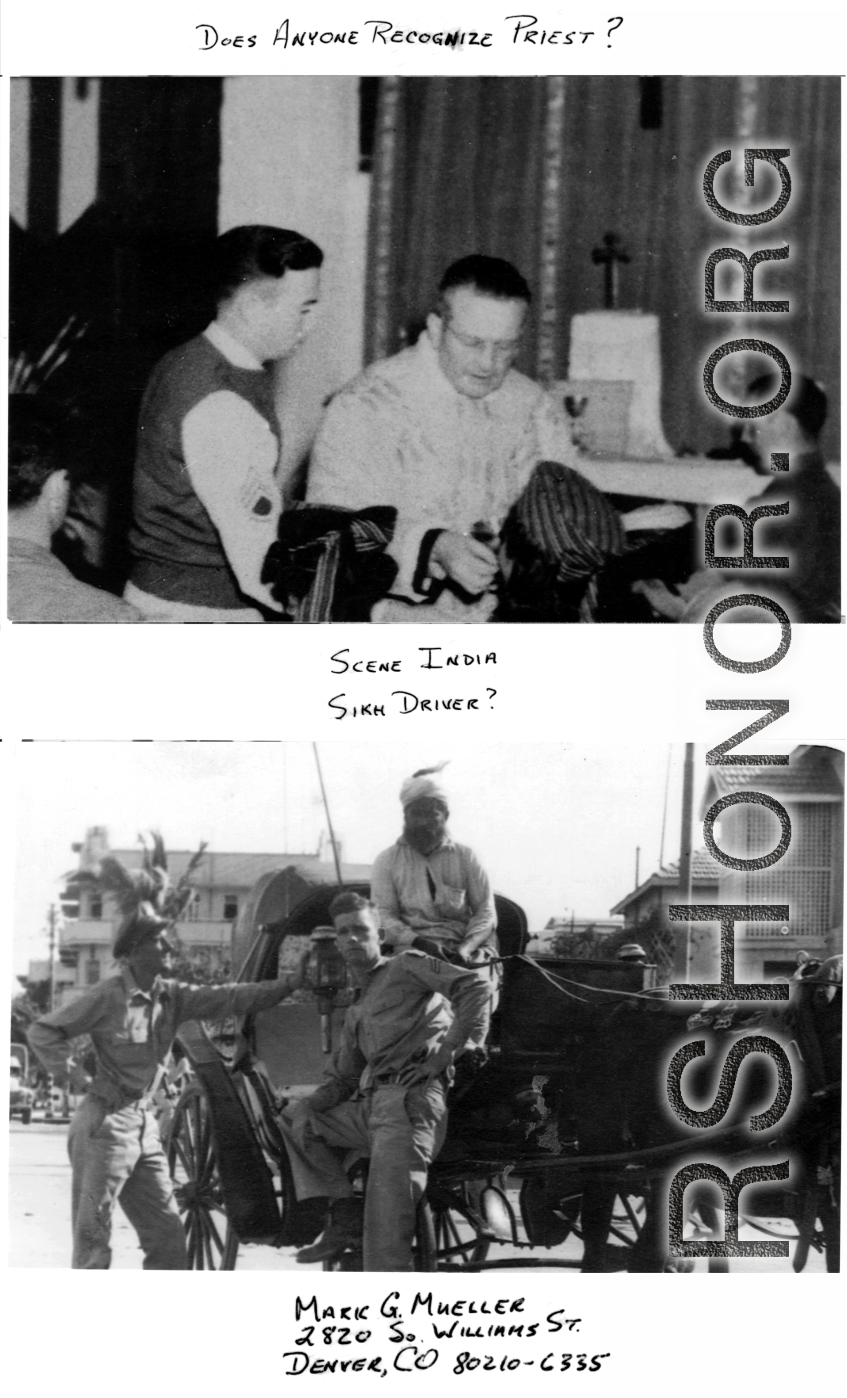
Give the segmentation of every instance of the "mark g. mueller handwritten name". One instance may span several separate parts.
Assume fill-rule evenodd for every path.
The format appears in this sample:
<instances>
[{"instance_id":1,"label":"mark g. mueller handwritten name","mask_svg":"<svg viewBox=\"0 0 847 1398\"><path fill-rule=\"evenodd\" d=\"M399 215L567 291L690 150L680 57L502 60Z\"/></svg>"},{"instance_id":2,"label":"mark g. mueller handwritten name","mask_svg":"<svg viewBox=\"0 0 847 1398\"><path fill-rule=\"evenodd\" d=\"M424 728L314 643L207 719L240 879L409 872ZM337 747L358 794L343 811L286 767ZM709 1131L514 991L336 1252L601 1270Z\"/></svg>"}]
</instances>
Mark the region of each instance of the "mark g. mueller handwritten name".
<instances>
[{"instance_id":1,"label":"mark g. mueller handwritten name","mask_svg":"<svg viewBox=\"0 0 847 1398\"><path fill-rule=\"evenodd\" d=\"M542 1373L597 1372L610 1353L562 1352L546 1349L546 1335L574 1336L581 1329L581 1317L568 1317L561 1307L550 1312L537 1321L526 1315L524 1297L477 1301L438 1299L431 1293L416 1293L405 1315L400 1291L391 1291L378 1307L322 1305L316 1296L295 1298L295 1319L302 1327L294 1339L295 1348L282 1355L285 1375L369 1372L388 1377L389 1372L409 1373L431 1369L441 1362L455 1374L479 1371L509 1372L528 1366ZM449 1341L505 1339L512 1342L514 1352L486 1352L487 1346L452 1353ZM378 1354L358 1349L373 1342L389 1346ZM431 1342L448 1342L447 1353Z\"/></svg>"},{"instance_id":2,"label":"mark g. mueller handwritten name","mask_svg":"<svg viewBox=\"0 0 847 1398\"><path fill-rule=\"evenodd\" d=\"M337 720L349 717L386 717L386 705L390 699L392 711L402 714L432 712L443 710L478 712L482 703L491 706L497 690L487 686L485 695L432 696L422 695L406 689L392 690L389 699L360 701L347 704L347 695L343 692L332 697L327 703ZM443 653L443 647L418 647L424 658L418 664L418 668L425 670L437 670L495 665L497 661L496 653ZM402 673L403 663L401 659L382 660L351 657L349 649L345 648L331 655L332 674L359 673Z\"/></svg>"}]
</instances>

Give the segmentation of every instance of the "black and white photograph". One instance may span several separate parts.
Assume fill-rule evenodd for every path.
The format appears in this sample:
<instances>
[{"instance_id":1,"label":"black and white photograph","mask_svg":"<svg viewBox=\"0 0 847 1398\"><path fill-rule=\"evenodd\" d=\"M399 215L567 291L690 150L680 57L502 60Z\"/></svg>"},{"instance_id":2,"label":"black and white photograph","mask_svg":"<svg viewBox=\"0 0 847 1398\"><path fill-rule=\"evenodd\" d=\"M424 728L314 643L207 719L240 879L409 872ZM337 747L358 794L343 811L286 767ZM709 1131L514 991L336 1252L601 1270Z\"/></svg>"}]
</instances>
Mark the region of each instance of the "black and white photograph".
<instances>
[{"instance_id":1,"label":"black and white photograph","mask_svg":"<svg viewBox=\"0 0 847 1398\"><path fill-rule=\"evenodd\" d=\"M9 620L20 623L699 623L757 567L769 566L767 595L796 623L840 621L840 79L826 76L491 75L15 76L10 82L9 501ZM733 620L763 621L762 607L734 605Z\"/></svg>"},{"instance_id":2,"label":"black and white photograph","mask_svg":"<svg viewBox=\"0 0 847 1398\"><path fill-rule=\"evenodd\" d=\"M4 1138L5 1387L43 1398L60 1386L274 1393L301 1380L370 1397L383 1378L423 1395L588 1385L593 1398L840 1385L845 1289L839 1262L846 641L841 602L840 322L843 18L829 2L772 14L754 6L533 7L288 5L153 0L133 9L45 1L5 5L0 83L0 322L7 334L9 390L0 408L10 476L0 532L0 846L10 1012L10 1122ZM298 625L270 651L250 629L211 630L201 623Z\"/></svg>"},{"instance_id":3,"label":"black and white photograph","mask_svg":"<svg viewBox=\"0 0 847 1398\"><path fill-rule=\"evenodd\" d=\"M470 1296L482 1273L563 1268L586 1273L838 1272L839 1236L844 757L832 747L795 747L786 766L707 767L702 748L526 744L454 748L433 759L424 747L343 743L46 743L23 744L18 753L14 954L19 989L12 1003L10 1223L11 1266L91 1269L421 1272L465 1273ZM730 997L723 996L718 901L736 915ZM668 1199L685 1169L692 1171L674 1236ZM789 849L773 860L783 818L791 822ZM717 1091L724 1060L732 1063L732 1093ZM670 1064L683 1058L673 1110Z\"/></svg>"}]
</instances>

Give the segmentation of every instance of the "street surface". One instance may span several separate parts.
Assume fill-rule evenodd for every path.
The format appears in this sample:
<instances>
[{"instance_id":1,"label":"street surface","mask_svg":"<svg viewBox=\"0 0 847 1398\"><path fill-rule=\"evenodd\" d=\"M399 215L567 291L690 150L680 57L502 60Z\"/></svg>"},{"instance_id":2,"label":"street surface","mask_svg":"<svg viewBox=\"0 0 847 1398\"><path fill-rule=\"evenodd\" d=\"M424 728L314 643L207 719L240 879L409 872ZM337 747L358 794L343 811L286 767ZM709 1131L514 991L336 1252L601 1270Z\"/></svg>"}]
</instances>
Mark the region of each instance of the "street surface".
<instances>
[{"instance_id":1,"label":"street surface","mask_svg":"<svg viewBox=\"0 0 847 1398\"><path fill-rule=\"evenodd\" d=\"M66 1150L67 1123L43 1121L43 1113L38 1113L29 1127L14 1119L10 1124L9 1204L10 1212L10 1266L29 1268L68 1268L71 1248L70 1199L71 1175ZM303 1272L320 1270L319 1263L309 1267L298 1267L292 1251L281 1252L270 1247L241 1246L236 1264L239 1271L292 1270ZM143 1257L133 1230L118 1205L115 1211L112 1236L113 1252L112 1266L117 1269L141 1269ZM743 1259L730 1262L732 1272L791 1272L789 1259ZM563 1247L535 1253L540 1258L578 1258L582 1245L571 1238ZM812 1249L804 1274L825 1272L825 1259ZM515 1248L495 1247L490 1254L491 1260L519 1256ZM739 1234L743 1240L763 1239L763 1234L743 1225ZM773 1229L789 1231L783 1221L773 1221ZM698 1261L697 1270L705 1270L705 1262ZM517 1196L511 1201L517 1209Z\"/></svg>"},{"instance_id":2,"label":"street surface","mask_svg":"<svg viewBox=\"0 0 847 1398\"><path fill-rule=\"evenodd\" d=\"M66 1148L68 1125L44 1121L37 1112L32 1124L26 1128L17 1120L10 1121L9 1192L10 1222L10 1267L68 1268L70 1263L71 1243L70 1201L71 1173ZM141 1269L143 1258L135 1233L118 1205L113 1218L112 1244L113 1250L112 1267L116 1269ZM290 1270L297 1267L292 1254L283 1254L269 1247L241 1247L237 1264L239 1270Z\"/></svg>"}]
</instances>

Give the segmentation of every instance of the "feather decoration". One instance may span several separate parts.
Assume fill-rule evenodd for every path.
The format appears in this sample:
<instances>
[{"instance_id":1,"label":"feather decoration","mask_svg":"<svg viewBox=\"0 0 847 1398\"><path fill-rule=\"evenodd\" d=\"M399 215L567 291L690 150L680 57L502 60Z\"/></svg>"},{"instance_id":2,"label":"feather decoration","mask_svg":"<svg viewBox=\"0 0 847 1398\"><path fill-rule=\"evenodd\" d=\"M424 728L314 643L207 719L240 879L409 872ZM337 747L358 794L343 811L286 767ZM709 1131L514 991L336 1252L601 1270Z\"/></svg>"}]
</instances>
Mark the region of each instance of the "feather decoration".
<instances>
[{"instance_id":1,"label":"feather decoration","mask_svg":"<svg viewBox=\"0 0 847 1398\"><path fill-rule=\"evenodd\" d=\"M79 872L78 879L79 883L92 883L113 897L122 916L135 911L142 902L151 904L157 913L172 922L178 921L189 903L193 890L191 879L202 861L208 842L202 842L175 886L171 884L167 869L167 856L161 832L149 831L152 847L148 845L143 836L138 837L143 848L142 867L132 871L113 855L107 855L93 868Z\"/></svg>"},{"instance_id":2,"label":"feather decoration","mask_svg":"<svg viewBox=\"0 0 847 1398\"><path fill-rule=\"evenodd\" d=\"M169 898L168 914L175 922L180 919L190 901L193 891L191 877L201 863L208 843L203 841L196 852L190 860L184 872L171 892Z\"/></svg>"},{"instance_id":3,"label":"feather decoration","mask_svg":"<svg viewBox=\"0 0 847 1398\"><path fill-rule=\"evenodd\" d=\"M138 839L143 849L142 867L150 882L152 889L159 889L158 898L153 898L160 910L164 908L170 889L170 882L167 869L167 859L162 834L152 829L149 833L152 841L152 849L149 848L143 835L139 835Z\"/></svg>"},{"instance_id":4,"label":"feather decoration","mask_svg":"<svg viewBox=\"0 0 847 1398\"><path fill-rule=\"evenodd\" d=\"M412 774L412 780L420 777L439 774L451 761L447 759L435 765L424 769L420 769Z\"/></svg>"},{"instance_id":5,"label":"feather decoration","mask_svg":"<svg viewBox=\"0 0 847 1398\"><path fill-rule=\"evenodd\" d=\"M135 875L115 857L108 855L99 864L80 876L80 882L94 882L105 892L111 894L123 915L131 913L146 896L139 890Z\"/></svg>"},{"instance_id":6,"label":"feather decoration","mask_svg":"<svg viewBox=\"0 0 847 1398\"><path fill-rule=\"evenodd\" d=\"M81 323L75 315L71 315L41 355L36 358L38 351L21 350L10 365L8 392L34 395L42 390L48 379L65 363L72 351L74 344L84 336L89 328L88 323Z\"/></svg>"}]
</instances>

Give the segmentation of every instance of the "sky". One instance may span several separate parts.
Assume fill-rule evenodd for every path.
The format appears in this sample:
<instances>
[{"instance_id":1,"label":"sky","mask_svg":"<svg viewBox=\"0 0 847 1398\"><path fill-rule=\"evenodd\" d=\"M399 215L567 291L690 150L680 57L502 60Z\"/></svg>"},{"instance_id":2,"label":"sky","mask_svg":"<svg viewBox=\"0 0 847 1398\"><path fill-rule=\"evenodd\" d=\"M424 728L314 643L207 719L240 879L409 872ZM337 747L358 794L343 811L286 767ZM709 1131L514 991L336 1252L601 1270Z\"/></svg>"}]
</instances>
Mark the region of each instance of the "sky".
<instances>
[{"instance_id":1,"label":"sky","mask_svg":"<svg viewBox=\"0 0 847 1398\"><path fill-rule=\"evenodd\" d=\"M640 847L640 880L658 868L668 763L670 767L664 862L679 857L683 746L516 744L489 745L326 743L318 746L333 823L346 861L368 863L400 833L399 787L404 777L421 767L448 760L443 776L450 796L450 830L456 839L473 847L486 866L495 888L524 906L532 932L540 930L551 916L607 917L612 906L635 886L636 847ZM46 957L46 913L77 858L70 849L91 825L105 825L113 848L133 847L140 831L159 828L169 849L195 849L203 839L216 851L315 852L326 825L312 743L110 742L30 742L16 747L14 974L25 973L30 959ZM695 819L706 774L702 748L695 758Z\"/></svg>"}]
</instances>

